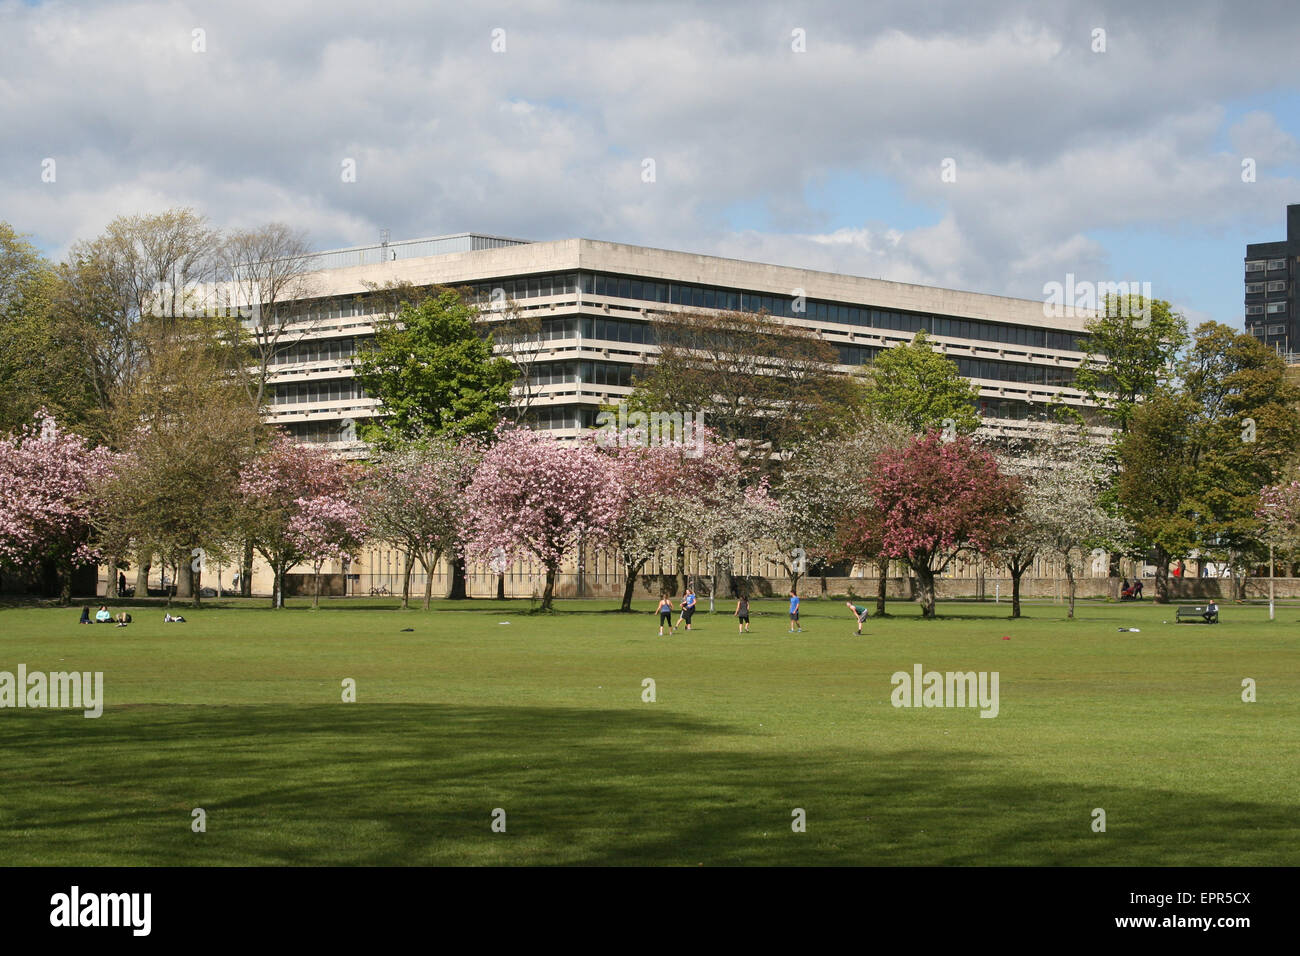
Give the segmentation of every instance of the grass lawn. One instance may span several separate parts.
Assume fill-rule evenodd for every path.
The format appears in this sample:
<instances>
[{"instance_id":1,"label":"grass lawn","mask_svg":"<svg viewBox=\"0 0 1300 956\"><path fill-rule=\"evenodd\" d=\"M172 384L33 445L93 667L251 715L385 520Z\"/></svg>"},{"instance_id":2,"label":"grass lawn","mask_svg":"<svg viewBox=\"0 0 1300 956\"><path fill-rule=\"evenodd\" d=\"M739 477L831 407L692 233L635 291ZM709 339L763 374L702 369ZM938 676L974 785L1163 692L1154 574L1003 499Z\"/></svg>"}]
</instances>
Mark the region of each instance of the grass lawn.
<instances>
[{"instance_id":1,"label":"grass lawn","mask_svg":"<svg viewBox=\"0 0 1300 956\"><path fill-rule=\"evenodd\" d=\"M937 621L921 621L916 606L898 602L857 639L849 610L834 601L805 601L803 633L788 635L783 601L756 602L752 634L738 637L732 617L698 614L696 631L660 639L653 614L618 615L612 602L562 602L554 615L529 615L527 602L441 602L429 613L359 599L272 611L261 602L182 610L189 623L164 625L162 607L135 608L131 627L78 626L78 609L0 608L0 671L103 671L107 706L98 720L70 710L0 709L0 865L467 864L845 864L1296 865L1300 858L1300 607L1283 606L1272 624L1265 608L1223 605L1221 625L1174 625L1172 608L1081 603L1072 622L1059 605L1026 605L1024 619L1007 620L1008 605L943 603ZM1000 672L1000 714L993 720L970 708L894 708L890 675L919 663L927 670ZM207 811L207 833L191 832L192 809ZM1257 703L1241 701L1243 677L1257 681ZM341 702L344 678L356 680L357 703ZM806 811L806 833L791 832L793 808ZM506 833L490 829L495 807L506 811ZM1094 807L1106 812L1106 833L1092 832ZM644 678L655 680L656 702L642 702Z\"/></svg>"}]
</instances>

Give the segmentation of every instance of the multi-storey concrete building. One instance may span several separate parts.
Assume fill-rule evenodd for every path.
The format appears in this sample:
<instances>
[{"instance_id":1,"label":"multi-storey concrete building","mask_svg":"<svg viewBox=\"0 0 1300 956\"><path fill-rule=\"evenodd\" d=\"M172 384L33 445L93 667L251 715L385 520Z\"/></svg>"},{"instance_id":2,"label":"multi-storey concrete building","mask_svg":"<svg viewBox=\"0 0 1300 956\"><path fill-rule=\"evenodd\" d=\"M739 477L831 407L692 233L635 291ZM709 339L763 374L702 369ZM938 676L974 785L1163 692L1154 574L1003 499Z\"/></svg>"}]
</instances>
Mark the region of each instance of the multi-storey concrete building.
<instances>
[{"instance_id":1,"label":"multi-storey concrete building","mask_svg":"<svg viewBox=\"0 0 1300 956\"><path fill-rule=\"evenodd\" d=\"M295 304L294 344L275 365L269 419L305 441L328 443L342 451L357 450L356 423L379 412L376 403L352 379L352 357L374 331L381 301L373 289L394 283L464 287L490 317L495 303L511 303L520 313L540 318L540 333L526 388L530 422L568 437L593 425L598 409L628 395L638 372L655 359L655 316L682 311L765 310L789 323L813 330L837 347L844 370L867 363L884 348L909 341L922 328L979 388L979 411L989 429L1014 429L1018 421L1042 415L1053 401L1084 407L1084 396L1070 385L1080 360L1084 315L1050 319L1042 302L973 293L585 239L533 242L468 234L323 252L313 262L312 297Z\"/></svg>"},{"instance_id":2,"label":"multi-storey concrete building","mask_svg":"<svg viewBox=\"0 0 1300 956\"><path fill-rule=\"evenodd\" d=\"M1297 303L1297 276L1300 272L1300 204L1290 204L1286 214L1287 238L1282 241L1247 244L1245 260L1245 324L1248 331L1269 346L1288 356L1300 351L1300 307Z\"/></svg>"}]
</instances>

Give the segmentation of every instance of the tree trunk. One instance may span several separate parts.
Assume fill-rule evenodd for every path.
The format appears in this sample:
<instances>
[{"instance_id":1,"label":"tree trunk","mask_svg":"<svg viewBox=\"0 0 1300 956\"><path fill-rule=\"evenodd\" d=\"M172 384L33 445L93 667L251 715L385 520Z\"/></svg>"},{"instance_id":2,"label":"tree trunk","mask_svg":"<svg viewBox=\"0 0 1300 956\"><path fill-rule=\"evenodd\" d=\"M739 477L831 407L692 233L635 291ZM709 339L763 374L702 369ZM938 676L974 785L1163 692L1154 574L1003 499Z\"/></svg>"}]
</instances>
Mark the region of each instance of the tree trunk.
<instances>
[{"instance_id":1,"label":"tree trunk","mask_svg":"<svg viewBox=\"0 0 1300 956\"><path fill-rule=\"evenodd\" d=\"M173 577L175 584L176 598L192 598L194 593L189 561L185 562L182 571L182 564L178 560L175 564L175 573Z\"/></svg>"},{"instance_id":2,"label":"tree trunk","mask_svg":"<svg viewBox=\"0 0 1300 956\"><path fill-rule=\"evenodd\" d=\"M136 581L134 594L135 598L143 598L148 596L148 576L152 559L152 555L144 552L137 554L137 562Z\"/></svg>"},{"instance_id":3,"label":"tree trunk","mask_svg":"<svg viewBox=\"0 0 1300 956\"><path fill-rule=\"evenodd\" d=\"M73 572L72 563L70 560L59 565L58 573L59 591L59 603L61 607L68 607L71 603L71 584Z\"/></svg>"},{"instance_id":4,"label":"tree trunk","mask_svg":"<svg viewBox=\"0 0 1300 956\"><path fill-rule=\"evenodd\" d=\"M1011 618L1015 619L1021 617L1020 593L1021 577L1026 569L1023 567L1018 567L1013 566L1009 568L1012 576L1012 609Z\"/></svg>"},{"instance_id":5,"label":"tree trunk","mask_svg":"<svg viewBox=\"0 0 1300 956\"><path fill-rule=\"evenodd\" d=\"M118 565L118 557L112 556L107 559L108 576L106 583L105 594L106 598L119 598L118 577L119 570Z\"/></svg>"},{"instance_id":6,"label":"tree trunk","mask_svg":"<svg viewBox=\"0 0 1300 956\"><path fill-rule=\"evenodd\" d=\"M415 555L414 551L408 551L405 557L403 575L403 580L401 604L401 609L408 609L409 605L410 580L415 560Z\"/></svg>"},{"instance_id":7,"label":"tree trunk","mask_svg":"<svg viewBox=\"0 0 1300 956\"><path fill-rule=\"evenodd\" d=\"M923 618L927 619L935 617L936 598L935 591L935 574L927 565L914 568L919 586L919 594L921 601Z\"/></svg>"},{"instance_id":8,"label":"tree trunk","mask_svg":"<svg viewBox=\"0 0 1300 956\"><path fill-rule=\"evenodd\" d=\"M881 556L877 560L878 575L876 605L876 613L877 617L885 616L886 612L887 584L887 578L889 563L889 558Z\"/></svg>"},{"instance_id":9,"label":"tree trunk","mask_svg":"<svg viewBox=\"0 0 1300 956\"><path fill-rule=\"evenodd\" d=\"M313 609L318 609L319 605L320 587L320 579L321 563L318 562L314 564L313 571L314 584L313 589L313 601L312 605Z\"/></svg>"},{"instance_id":10,"label":"tree trunk","mask_svg":"<svg viewBox=\"0 0 1300 956\"><path fill-rule=\"evenodd\" d=\"M1170 596L1169 571L1168 566L1169 562L1167 553L1157 548L1156 579L1156 594L1153 603L1164 604L1169 602Z\"/></svg>"},{"instance_id":11,"label":"tree trunk","mask_svg":"<svg viewBox=\"0 0 1300 956\"><path fill-rule=\"evenodd\" d=\"M186 565L186 576L188 579L188 584L192 597L192 606L198 609L201 605L201 596L202 574L201 570L195 570L192 562Z\"/></svg>"},{"instance_id":12,"label":"tree trunk","mask_svg":"<svg viewBox=\"0 0 1300 956\"><path fill-rule=\"evenodd\" d=\"M631 612L633 599L637 576L649 559L648 558L632 563L624 562L625 578L625 586L620 611L625 612Z\"/></svg>"},{"instance_id":13,"label":"tree trunk","mask_svg":"<svg viewBox=\"0 0 1300 956\"><path fill-rule=\"evenodd\" d=\"M273 590L272 604L274 608L283 608L285 603L284 588L284 581L287 570L285 561L282 559L276 563L274 571L275 579Z\"/></svg>"},{"instance_id":14,"label":"tree trunk","mask_svg":"<svg viewBox=\"0 0 1300 956\"><path fill-rule=\"evenodd\" d=\"M505 585L505 572L499 572L497 576L496 598L500 601L506 600Z\"/></svg>"},{"instance_id":15,"label":"tree trunk","mask_svg":"<svg viewBox=\"0 0 1300 956\"><path fill-rule=\"evenodd\" d=\"M733 584L732 569L731 565L732 555L726 555L723 560L716 562L715 575L717 593L736 597L736 591ZM684 594L685 585L684 582L678 594Z\"/></svg>"},{"instance_id":16,"label":"tree trunk","mask_svg":"<svg viewBox=\"0 0 1300 956\"><path fill-rule=\"evenodd\" d=\"M684 594L687 584L685 566L685 545L683 541L678 541L676 545L676 550L675 554L676 562L676 593L680 594Z\"/></svg>"},{"instance_id":17,"label":"tree trunk","mask_svg":"<svg viewBox=\"0 0 1300 956\"><path fill-rule=\"evenodd\" d=\"M452 580L448 597L452 600L464 600L468 599L466 578L467 574L464 556L456 552L451 559L452 571Z\"/></svg>"},{"instance_id":18,"label":"tree trunk","mask_svg":"<svg viewBox=\"0 0 1300 956\"><path fill-rule=\"evenodd\" d=\"M423 555L421 555L421 562L426 577L423 602L423 610L429 611L431 606L432 580L434 569L438 566L441 555L441 552L435 552L431 561L426 561Z\"/></svg>"},{"instance_id":19,"label":"tree trunk","mask_svg":"<svg viewBox=\"0 0 1300 956\"><path fill-rule=\"evenodd\" d=\"M251 537L245 541L239 569L240 583L240 597L251 597L251 579L254 556L254 550Z\"/></svg>"},{"instance_id":20,"label":"tree trunk","mask_svg":"<svg viewBox=\"0 0 1300 956\"><path fill-rule=\"evenodd\" d=\"M554 586L557 570L557 566L552 563L547 565L546 569L547 573L546 579L546 583L541 605L540 610L544 611L548 611L552 610Z\"/></svg>"}]
</instances>

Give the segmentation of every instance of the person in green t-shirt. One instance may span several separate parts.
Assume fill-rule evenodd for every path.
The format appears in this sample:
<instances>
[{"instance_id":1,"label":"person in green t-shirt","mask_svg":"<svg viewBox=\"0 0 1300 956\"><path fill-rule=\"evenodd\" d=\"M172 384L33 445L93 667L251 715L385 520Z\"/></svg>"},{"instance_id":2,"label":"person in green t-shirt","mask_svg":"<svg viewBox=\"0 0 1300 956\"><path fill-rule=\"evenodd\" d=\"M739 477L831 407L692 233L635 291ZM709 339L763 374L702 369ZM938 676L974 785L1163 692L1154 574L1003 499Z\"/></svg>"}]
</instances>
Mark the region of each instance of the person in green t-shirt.
<instances>
[{"instance_id":1,"label":"person in green t-shirt","mask_svg":"<svg viewBox=\"0 0 1300 956\"><path fill-rule=\"evenodd\" d=\"M851 602L846 602L846 606L853 611L857 624L857 636L861 636L862 632L862 625L869 615L868 608L863 606L856 605Z\"/></svg>"}]
</instances>

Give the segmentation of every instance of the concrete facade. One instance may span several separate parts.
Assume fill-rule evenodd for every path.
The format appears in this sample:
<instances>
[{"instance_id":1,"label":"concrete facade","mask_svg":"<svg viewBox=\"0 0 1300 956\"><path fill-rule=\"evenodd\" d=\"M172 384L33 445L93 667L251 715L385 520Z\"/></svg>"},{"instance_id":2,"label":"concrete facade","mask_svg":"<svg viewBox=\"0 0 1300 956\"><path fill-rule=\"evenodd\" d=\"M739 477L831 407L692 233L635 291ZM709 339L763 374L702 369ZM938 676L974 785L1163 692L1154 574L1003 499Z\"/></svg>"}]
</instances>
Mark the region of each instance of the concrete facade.
<instances>
[{"instance_id":1,"label":"concrete facade","mask_svg":"<svg viewBox=\"0 0 1300 956\"><path fill-rule=\"evenodd\" d=\"M359 453L356 424L377 414L376 400L364 395L352 379L353 355L374 332L378 314L370 290L395 283L468 287L490 321L501 304L542 321L544 333L529 352L534 378L516 388L516 402L528 405L537 426L567 438L590 426L598 409L631 393L631 375L655 359L654 318L684 311L768 310L790 324L810 329L839 349L846 373L883 349L911 341L916 328L926 328L939 350L952 358L978 387L986 431L1014 431L1053 400L1086 407L1084 395L1067 383L1084 356L1077 343L1089 314L1050 317L1040 302L584 239L566 239L371 261L365 249L319 254L322 262L346 261L354 253L364 264L323 269L309 275L312 296L298 303L303 318L289 327L286 339L296 344L273 372L268 421L287 427L302 440L324 443L344 453ZM412 248L458 248L447 238L421 241ZM669 294L689 296L694 288L694 303L668 302ZM703 288L710 304L699 304Z\"/></svg>"}]
</instances>

